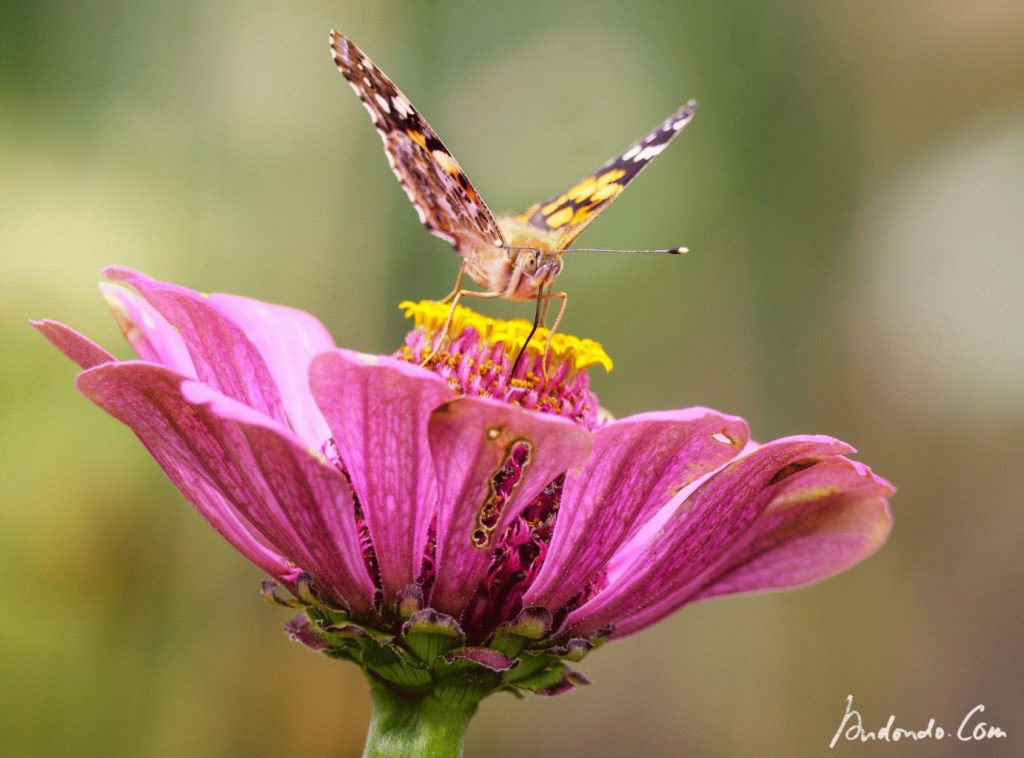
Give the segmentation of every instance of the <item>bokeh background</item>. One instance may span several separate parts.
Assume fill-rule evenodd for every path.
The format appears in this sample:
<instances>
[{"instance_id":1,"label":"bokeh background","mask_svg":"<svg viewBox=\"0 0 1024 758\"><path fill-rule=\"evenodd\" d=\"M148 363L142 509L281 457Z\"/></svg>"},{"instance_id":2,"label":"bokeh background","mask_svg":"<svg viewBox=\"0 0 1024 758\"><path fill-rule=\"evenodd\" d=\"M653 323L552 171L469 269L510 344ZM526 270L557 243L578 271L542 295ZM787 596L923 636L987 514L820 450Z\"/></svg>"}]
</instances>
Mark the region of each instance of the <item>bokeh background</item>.
<instances>
[{"instance_id":1,"label":"bokeh background","mask_svg":"<svg viewBox=\"0 0 1024 758\"><path fill-rule=\"evenodd\" d=\"M355 667L322 659L289 642L279 630L288 615L259 601L257 572L217 537L172 488L131 434L75 393L72 367L27 326L27 318L59 318L128 355L94 286L100 267L114 262L204 290L236 292L302 307L321 317L341 344L372 352L390 352L405 333L398 300L443 295L458 269L451 251L421 228L390 173L366 114L329 61L326 32L334 25L357 41L421 108L495 210L517 210L586 174L692 96L701 102L695 122L583 237L590 246L690 246L687 257L571 256L560 281L572 294L564 330L601 340L617 362L613 373L593 379L604 404L618 414L699 404L746 416L760 440L801 432L829 433L856 444L861 458L898 484L893 537L878 555L847 574L798 593L724 599L691 607L653 629L600 651L581 665L595 685L556 699L489 698L467 734L469 756L824 756L849 692L873 729L894 712L900 725L955 724L976 703L1010 738L983 744L840 745L834 755L1021 755L1024 751L1024 465L1024 5L1018 2L564 2L75 2L6 0L0 11L0 753L6 756L358 755L370 713L366 687ZM488 305L491 314L520 314L524 307Z\"/></svg>"}]
</instances>

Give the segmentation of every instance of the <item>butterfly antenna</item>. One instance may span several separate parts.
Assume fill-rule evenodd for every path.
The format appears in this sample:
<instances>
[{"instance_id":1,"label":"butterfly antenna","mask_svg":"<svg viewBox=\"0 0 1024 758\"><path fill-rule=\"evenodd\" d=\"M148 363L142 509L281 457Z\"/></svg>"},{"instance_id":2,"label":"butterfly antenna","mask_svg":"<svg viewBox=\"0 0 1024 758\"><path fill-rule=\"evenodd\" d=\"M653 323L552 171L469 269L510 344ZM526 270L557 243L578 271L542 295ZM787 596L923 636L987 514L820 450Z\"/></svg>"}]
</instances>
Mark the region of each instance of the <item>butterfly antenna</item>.
<instances>
[{"instance_id":1,"label":"butterfly antenna","mask_svg":"<svg viewBox=\"0 0 1024 758\"><path fill-rule=\"evenodd\" d=\"M674 248L656 249L616 249L594 248L574 248L552 251L556 253L577 252L593 252L616 253L646 253L681 255L689 252L688 247L672 247Z\"/></svg>"}]
</instances>

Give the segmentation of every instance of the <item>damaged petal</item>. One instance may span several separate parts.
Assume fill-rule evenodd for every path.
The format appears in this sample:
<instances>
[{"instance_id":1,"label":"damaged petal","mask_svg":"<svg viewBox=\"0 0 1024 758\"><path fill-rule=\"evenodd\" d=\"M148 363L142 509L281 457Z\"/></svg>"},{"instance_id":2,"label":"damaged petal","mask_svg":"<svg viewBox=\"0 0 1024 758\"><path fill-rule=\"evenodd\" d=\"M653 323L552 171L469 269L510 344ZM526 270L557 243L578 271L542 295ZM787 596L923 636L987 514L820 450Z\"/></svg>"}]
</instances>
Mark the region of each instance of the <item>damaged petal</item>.
<instances>
[{"instance_id":1,"label":"damaged petal","mask_svg":"<svg viewBox=\"0 0 1024 758\"><path fill-rule=\"evenodd\" d=\"M489 479L489 495L481 506L477 519L477 527L473 532L471 539L474 546L481 549L489 546L492 533L500 521L507 503L512 494L523 478L524 470L530 461L532 446L528 440L517 440L510 447L506 458L502 465ZM488 432L488 439L495 439Z\"/></svg>"}]
</instances>

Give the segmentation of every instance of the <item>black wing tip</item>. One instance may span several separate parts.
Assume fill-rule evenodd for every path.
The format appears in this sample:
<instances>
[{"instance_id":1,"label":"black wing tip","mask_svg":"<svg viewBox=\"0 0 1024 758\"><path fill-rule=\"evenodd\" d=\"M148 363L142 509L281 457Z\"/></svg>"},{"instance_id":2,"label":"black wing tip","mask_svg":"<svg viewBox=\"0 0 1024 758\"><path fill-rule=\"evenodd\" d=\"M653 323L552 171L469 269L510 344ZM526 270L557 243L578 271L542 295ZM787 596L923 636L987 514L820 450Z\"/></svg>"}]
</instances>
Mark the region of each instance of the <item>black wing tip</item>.
<instances>
[{"instance_id":1,"label":"black wing tip","mask_svg":"<svg viewBox=\"0 0 1024 758\"><path fill-rule=\"evenodd\" d=\"M663 131L670 135L670 139L680 132L693 118L697 108L697 101L691 98L688 102L678 108L673 112L662 122L657 131Z\"/></svg>"},{"instance_id":2,"label":"black wing tip","mask_svg":"<svg viewBox=\"0 0 1024 758\"><path fill-rule=\"evenodd\" d=\"M673 115L670 120L678 121L680 120L684 122L684 125L690 121L694 115L697 109L697 101L694 99L690 99L687 103L678 109Z\"/></svg>"}]
</instances>

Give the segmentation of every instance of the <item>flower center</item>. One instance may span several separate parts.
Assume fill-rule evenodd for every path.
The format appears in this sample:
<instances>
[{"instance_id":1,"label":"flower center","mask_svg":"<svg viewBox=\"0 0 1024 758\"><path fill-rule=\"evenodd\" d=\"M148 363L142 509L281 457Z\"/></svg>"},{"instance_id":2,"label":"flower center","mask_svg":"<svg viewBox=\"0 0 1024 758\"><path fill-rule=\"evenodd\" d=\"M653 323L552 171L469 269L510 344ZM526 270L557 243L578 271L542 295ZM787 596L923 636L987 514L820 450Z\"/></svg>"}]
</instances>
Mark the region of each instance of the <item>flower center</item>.
<instances>
[{"instance_id":1,"label":"flower center","mask_svg":"<svg viewBox=\"0 0 1024 758\"><path fill-rule=\"evenodd\" d=\"M594 341L538 328L526 345L533 324L523 319L505 320L486 317L464 306L457 306L452 312L451 305L434 301L404 302L399 306L415 324L395 356L422 365L446 379L451 387L462 394L501 399L527 409L567 416L591 429L600 424L598 400L589 388L588 368L597 364L611 372L612 361L600 344ZM442 334L450 313L451 319L446 334Z\"/></svg>"}]
</instances>

